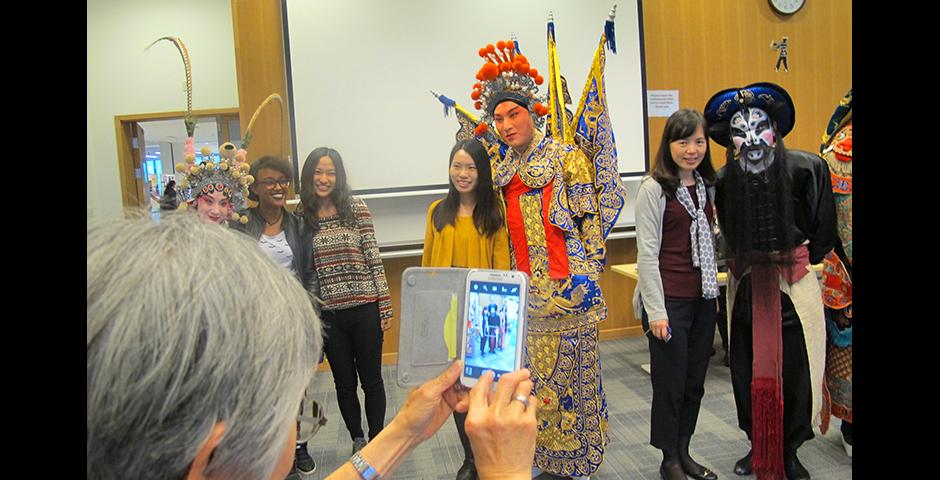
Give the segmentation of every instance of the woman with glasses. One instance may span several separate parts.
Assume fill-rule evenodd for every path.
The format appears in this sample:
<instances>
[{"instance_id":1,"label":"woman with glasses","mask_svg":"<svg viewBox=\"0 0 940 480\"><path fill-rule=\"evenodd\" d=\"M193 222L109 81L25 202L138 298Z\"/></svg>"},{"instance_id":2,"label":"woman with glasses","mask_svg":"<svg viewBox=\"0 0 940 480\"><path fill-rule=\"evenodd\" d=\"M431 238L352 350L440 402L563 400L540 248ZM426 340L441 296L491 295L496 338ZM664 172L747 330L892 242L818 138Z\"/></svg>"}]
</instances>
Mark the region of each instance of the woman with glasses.
<instances>
[{"instance_id":1,"label":"woman with glasses","mask_svg":"<svg viewBox=\"0 0 940 480\"><path fill-rule=\"evenodd\" d=\"M316 294L317 278L312 266L309 232L303 223L303 219L288 212L286 207L292 175L291 165L285 160L274 156L264 156L251 164L250 173L255 179L249 190L249 199L256 201L258 205L248 210L248 222L243 225L238 224L234 227L251 235L274 261L295 274L307 290Z\"/></svg>"},{"instance_id":2,"label":"woman with glasses","mask_svg":"<svg viewBox=\"0 0 940 480\"><path fill-rule=\"evenodd\" d=\"M292 214L285 208L293 173L290 164L284 159L273 156L264 156L251 164L249 173L255 180L249 188L249 199L256 201L258 205L248 210L248 222L243 225L236 222L234 228L248 234L258 241L260 248L275 262L293 273L308 292L318 295L318 285L316 272L313 268L311 241L312 236L310 230L305 226L302 218ZM316 465L306 448L306 442L296 444L295 458L292 470L305 474L314 473ZM318 305L313 301L315 309L319 312ZM312 401L306 397L304 401Z\"/></svg>"}]
</instances>

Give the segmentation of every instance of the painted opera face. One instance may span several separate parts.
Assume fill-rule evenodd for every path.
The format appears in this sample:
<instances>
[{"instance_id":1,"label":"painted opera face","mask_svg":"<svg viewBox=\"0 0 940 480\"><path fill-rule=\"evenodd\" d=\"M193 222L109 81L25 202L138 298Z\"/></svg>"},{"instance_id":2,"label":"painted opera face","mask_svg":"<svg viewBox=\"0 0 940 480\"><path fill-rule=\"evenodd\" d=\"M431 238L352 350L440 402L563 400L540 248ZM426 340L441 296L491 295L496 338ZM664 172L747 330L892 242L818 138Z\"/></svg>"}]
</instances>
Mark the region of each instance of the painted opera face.
<instances>
[{"instance_id":1,"label":"painted opera face","mask_svg":"<svg viewBox=\"0 0 940 480\"><path fill-rule=\"evenodd\" d=\"M196 200L196 210L199 217L209 222L221 224L231 216L234 210L234 206L229 197L224 194L222 190L212 189L199 196Z\"/></svg>"},{"instance_id":2,"label":"painted opera face","mask_svg":"<svg viewBox=\"0 0 940 480\"><path fill-rule=\"evenodd\" d=\"M737 155L739 166L748 173L761 173L771 165L774 159L774 148L776 144L776 135L770 117L764 110L757 108L741 109L733 115L730 121L731 135L735 151Z\"/></svg>"}]
</instances>

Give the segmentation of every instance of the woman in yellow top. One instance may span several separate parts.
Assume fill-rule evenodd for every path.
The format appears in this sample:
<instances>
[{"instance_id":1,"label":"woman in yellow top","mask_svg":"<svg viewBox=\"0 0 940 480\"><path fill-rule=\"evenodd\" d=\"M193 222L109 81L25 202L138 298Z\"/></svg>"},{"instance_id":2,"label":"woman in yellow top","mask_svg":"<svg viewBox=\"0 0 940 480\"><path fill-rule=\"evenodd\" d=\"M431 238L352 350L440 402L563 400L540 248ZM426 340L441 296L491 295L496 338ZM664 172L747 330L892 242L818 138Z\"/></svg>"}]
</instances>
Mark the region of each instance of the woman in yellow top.
<instances>
[{"instance_id":1,"label":"woman in yellow top","mask_svg":"<svg viewBox=\"0 0 940 480\"><path fill-rule=\"evenodd\" d=\"M449 189L446 197L435 202L429 207L422 263L423 267L456 267L465 268L510 269L508 237L503 214L493 186L491 169L486 151L478 140L465 140L457 143L451 151L449 167ZM455 412L454 418L465 453L465 461L457 473L456 480L469 480L478 478L469 441L464 429L466 415Z\"/></svg>"}]
</instances>

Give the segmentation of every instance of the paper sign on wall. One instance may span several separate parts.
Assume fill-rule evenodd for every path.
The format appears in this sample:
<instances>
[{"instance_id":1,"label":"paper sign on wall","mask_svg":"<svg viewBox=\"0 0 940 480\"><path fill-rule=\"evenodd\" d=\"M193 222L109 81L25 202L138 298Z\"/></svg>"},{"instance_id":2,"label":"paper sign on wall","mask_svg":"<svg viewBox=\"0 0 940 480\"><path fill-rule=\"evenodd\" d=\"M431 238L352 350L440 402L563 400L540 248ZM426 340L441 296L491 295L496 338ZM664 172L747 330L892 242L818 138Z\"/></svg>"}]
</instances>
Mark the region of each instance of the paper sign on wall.
<instances>
[{"instance_id":1,"label":"paper sign on wall","mask_svg":"<svg viewBox=\"0 0 940 480\"><path fill-rule=\"evenodd\" d=\"M648 112L648 117L668 117L679 109L679 90L651 90L647 92Z\"/></svg>"}]
</instances>

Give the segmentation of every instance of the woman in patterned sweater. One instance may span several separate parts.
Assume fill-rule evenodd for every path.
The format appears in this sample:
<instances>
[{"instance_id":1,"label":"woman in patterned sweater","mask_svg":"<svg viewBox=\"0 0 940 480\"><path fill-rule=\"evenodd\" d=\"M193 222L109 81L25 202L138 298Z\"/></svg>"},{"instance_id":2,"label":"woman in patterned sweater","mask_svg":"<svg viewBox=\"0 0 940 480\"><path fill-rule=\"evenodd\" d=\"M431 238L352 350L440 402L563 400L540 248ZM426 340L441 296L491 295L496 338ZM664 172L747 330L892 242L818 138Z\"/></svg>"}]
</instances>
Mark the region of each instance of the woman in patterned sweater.
<instances>
[{"instance_id":1,"label":"woman in patterned sweater","mask_svg":"<svg viewBox=\"0 0 940 480\"><path fill-rule=\"evenodd\" d=\"M386 397L381 372L381 359L384 331L391 327L392 311L389 291L375 236L371 215L364 201L351 195L340 154L335 149L320 147L309 153L302 170L301 206L297 207L312 230L313 261L319 284L325 342L324 349L332 370L340 410L353 442L353 454L367 443L361 424L361 411L357 393L357 373L365 395L365 409L370 439L375 438L385 425Z\"/></svg>"}]
</instances>

